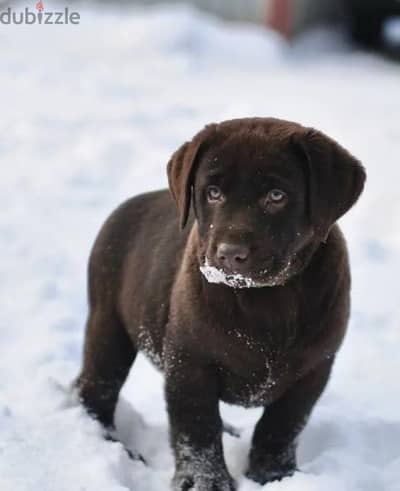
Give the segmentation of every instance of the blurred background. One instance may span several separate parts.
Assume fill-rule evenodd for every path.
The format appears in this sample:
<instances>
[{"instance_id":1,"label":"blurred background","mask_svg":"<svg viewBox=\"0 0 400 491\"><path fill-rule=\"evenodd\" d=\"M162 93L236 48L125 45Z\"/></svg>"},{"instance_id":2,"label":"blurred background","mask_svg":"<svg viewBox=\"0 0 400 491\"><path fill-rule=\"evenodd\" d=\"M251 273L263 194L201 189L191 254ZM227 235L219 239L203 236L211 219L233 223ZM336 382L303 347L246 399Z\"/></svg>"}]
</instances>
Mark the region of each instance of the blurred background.
<instances>
[{"instance_id":1,"label":"blurred background","mask_svg":"<svg viewBox=\"0 0 400 491\"><path fill-rule=\"evenodd\" d=\"M119 438L140 451L151 464L149 468L129 462L120 445L104 442L99 428L69 397L68 386L79 371L86 311L86 263L94 239L107 214L129 196L167 186L165 167L172 152L207 123L243 116L273 116L297 121L326 132L357 156L366 167L369 181L359 203L340 221L349 244L353 278L353 306L349 332L336 364L332 380L300 442L300 472L290 480L267 487L271 491L397 491L400 472L400 393L398 388L400 327L398 280L400 269L400 63L400 2L393 0L196 0L176 2L147 1L93 2L37 0L10 3L2 0L0 11L0 154L0 489L4 491L165 491L172 473L172 458L169 452L162 377L140 356L124 389L118 416ZM253 423L259 412L222 407L227 420L242 429L242 439L225 438L226 457L242 491L260 489L242 476ZM80 15L79 24L47 25L12 23L12 14L18 16L25 11L64 12L65 8Z\"/></svg>"},{"instance_id":2,"label":"blurred background","mask_svg":"<svg viewBox=\"0 0 400 491\"><path fill-rule=\"evenodd\" d=\"M367 48L379 49L396 56L400 55L400 2L396 0L250 0L186 0L185 4L190 4L226 19L237 21L246 21L258 23L278 32L285 38L292 41L300 34L317 25L340 27L347 32L349 38ZM136 0L137 3L150 4L158 4L161 0Z\"/></svg>"}]
</instances>

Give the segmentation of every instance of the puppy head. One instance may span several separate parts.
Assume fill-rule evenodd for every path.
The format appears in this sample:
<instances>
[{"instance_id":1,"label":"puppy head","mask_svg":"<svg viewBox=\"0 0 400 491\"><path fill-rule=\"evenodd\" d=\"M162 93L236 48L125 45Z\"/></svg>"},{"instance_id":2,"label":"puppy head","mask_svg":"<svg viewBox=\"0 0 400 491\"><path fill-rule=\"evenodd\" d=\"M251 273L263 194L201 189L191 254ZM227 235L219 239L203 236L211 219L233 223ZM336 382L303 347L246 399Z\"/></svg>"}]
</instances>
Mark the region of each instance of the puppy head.
<instances>
[{"instance_id":1,"label":"puppy head","mask_svg":"<svg viewBox=\"0 0 400 491\"><path fill-rule=\"evenodd\" d=\"M234 288L272 286L282 284L305 267L318 245L326 239L332 226L356 201L362 191L365 179L364 169L358 161L334 141L318 131L290 122L268 118L251 118L234 120L208 126L175 153L168 164L169 187L178 207L182 227L186 225L192 201L198 225L201 270L210 282L224 283Z\"/></svg>"}]
</instances>

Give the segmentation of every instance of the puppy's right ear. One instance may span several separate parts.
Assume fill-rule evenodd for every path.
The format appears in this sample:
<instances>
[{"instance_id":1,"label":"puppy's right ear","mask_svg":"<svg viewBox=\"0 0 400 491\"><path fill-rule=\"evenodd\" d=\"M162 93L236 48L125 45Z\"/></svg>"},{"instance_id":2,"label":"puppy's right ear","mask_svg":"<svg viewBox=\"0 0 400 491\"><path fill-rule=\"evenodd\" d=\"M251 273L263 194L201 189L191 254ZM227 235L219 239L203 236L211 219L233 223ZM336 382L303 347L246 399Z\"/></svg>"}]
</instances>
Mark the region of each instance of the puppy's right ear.
<instances>
[{"instance_id":1,"label":"puppy's right ear","mask_svg":"<svg viewBox=\"0 0 400 491\"><path fill-rule=\"evenodd\" d=\"M215 129L216 125L208 125L192 139L192 141L184 143L172 156L167 166L169 186L172 196L176 203L179 212L181 229L183 229L187 222L189 214L192 196L192 190L195 174L201 153L204 149L206 143Z\"/></svg>"}]
</instances>

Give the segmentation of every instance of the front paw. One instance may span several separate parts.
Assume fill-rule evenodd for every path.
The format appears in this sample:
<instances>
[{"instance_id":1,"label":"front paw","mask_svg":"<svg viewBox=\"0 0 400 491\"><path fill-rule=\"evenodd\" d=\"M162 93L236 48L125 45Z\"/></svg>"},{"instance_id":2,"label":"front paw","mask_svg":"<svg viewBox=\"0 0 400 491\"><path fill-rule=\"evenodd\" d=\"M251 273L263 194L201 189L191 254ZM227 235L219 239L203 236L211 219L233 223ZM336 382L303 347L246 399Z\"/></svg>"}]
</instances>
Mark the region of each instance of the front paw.
<instances>
[{"instance_id":1,"label":"front paw","mask_svg":"<svg viewBox=\"0 0 400 491\"><path fill-rule=\"evenodd\" d=\"M187 491L191 490L196 491L236 491L236 484L232 477L226 472L221 473L211 476L198 473L199 474L193 474L182 472L176 472L172 482L172 487L173 491Z\"/></svg>"},{"instance_id":2,"label":"front paw","mask_svg":"<svg viewBox=\"0 0 400 491\"><path fill-rule=\"evenodd\" d=\"M256 456L254 454L250 456L250 461L248 469L246 472L246 477L254 481L263 485L269 482L280 480L286 477L292 476L297 471L294 453L289 451L288 453L280 456L265 454L261 456L260 455Z\"/></svg>"}]
</instances>

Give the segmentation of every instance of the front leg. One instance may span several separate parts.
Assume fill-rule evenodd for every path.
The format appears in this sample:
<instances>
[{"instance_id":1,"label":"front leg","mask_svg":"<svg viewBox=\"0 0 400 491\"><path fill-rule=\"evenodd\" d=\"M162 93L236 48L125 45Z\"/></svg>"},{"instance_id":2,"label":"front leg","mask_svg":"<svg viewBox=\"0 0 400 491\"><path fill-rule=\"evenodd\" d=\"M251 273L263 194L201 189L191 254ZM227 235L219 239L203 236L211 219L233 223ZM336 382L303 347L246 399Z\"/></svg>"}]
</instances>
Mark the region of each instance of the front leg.
<instances>
[{"instance_id":1,"label":"front leg","mask_svg":"<svg viewBox=\"0 0 400 491\"><path fill-rule=\"evenodd\" d=\"M193 488L197 491L235 491L234 482L227 470L223 455L222 444L222 424L219 412L219 405L217 386L217 375L213 369L181 352L170 350L165 354L166 376L166 394L170 426L170 438L175 457L175 473L172 484L174 491L185 491Z\"/></svg>"},{"instance_id":2,"label":"front leg","mask_svg":"<svg viewBox=\"0 0 400 491\"><path fill-rule=\"evenodd\" d=\"M249 465L246 476L251 479L262 484L292 475L296 470L296 455L297 437L305 425L313 407L320 396L328 380L332 365L334 359L330 359L323 362L297 382L279 399L265 409L263 415L255 427L249 459Z\"/></svg>"}]
</instances>

